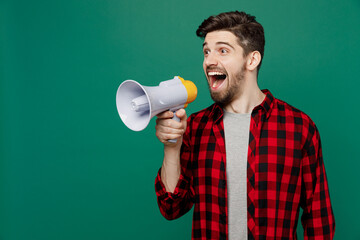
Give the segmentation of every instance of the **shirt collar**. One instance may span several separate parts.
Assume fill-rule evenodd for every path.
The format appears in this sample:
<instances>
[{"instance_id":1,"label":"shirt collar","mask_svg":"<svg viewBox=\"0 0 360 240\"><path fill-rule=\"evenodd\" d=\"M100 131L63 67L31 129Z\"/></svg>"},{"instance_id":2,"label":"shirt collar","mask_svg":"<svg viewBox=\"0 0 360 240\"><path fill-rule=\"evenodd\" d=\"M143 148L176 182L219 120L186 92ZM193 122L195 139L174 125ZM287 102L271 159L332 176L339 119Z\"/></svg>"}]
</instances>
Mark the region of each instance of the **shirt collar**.
<instances>
[{"instance_id":1,"label":"shirt collar","mask_svg":"<svg viewBox=\"0 0 360 240\"><path fill-rule=\"evenodd\" d=\"M255 107L254 108L252 112L252 116L258 112L258 111L262 110L264 111L266 115L266 119L270 116L271 110L273 106L273 103L275 98L274 97L268 89L262 89L264 90L260 90L265 94L265 97L261 104L260 104ZM213 118L215 122L222 118L223 114L223 108L218 103L214 103L212 109L211 108L210 118L213 114Z\"/></svg>"}]
</instances>

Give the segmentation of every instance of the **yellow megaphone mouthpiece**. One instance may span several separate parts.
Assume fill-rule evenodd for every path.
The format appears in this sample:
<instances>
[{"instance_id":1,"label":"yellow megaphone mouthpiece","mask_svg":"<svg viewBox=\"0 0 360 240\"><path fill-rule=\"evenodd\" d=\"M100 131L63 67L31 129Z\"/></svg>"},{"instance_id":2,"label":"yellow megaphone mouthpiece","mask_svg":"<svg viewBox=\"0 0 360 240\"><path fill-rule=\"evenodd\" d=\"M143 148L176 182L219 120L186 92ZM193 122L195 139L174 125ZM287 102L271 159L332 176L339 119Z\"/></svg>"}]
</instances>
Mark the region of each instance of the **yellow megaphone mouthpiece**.
<instances>
[{"instance_id":1,"label":"yellow megaphone mouthpiece","mask_svg":"<svg viewBox=\"0 0 360 240\"><path fill-rule=\"evenodd\" d=\"M181 81L185 88L187 92L187 98L186 102L184 106L184 108L186 108L188 104L192 102L196 99L197 95L197 88L195 84L191 81L187 80L185 80L179 76L178 77Z\"/></svg>"}]
</instances>

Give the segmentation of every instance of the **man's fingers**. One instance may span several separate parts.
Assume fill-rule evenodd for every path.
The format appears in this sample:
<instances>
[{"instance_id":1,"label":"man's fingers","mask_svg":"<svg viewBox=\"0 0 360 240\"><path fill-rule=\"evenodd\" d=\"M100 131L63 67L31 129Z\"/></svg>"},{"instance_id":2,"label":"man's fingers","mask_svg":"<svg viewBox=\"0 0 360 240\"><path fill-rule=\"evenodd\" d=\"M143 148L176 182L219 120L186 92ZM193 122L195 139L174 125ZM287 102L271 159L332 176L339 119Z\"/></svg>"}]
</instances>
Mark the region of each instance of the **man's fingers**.
<instances>
[{"instance_id":1,"label":"man's fingers","mask_svg":"<svg viewBox=\"0 0 360 240\"><path fill-rule=\"evenodd\" d=\"M160 113L157 115L155 116L160 119L173 118L174 114L172 111L167 111ZM187 118L186 113L187 112L183 109L178 109L180 110L177 110L175 114L176 114L176 116L182 120Z\"/></svg>"},{"instance_id":2,"label":"man's fingers","mask_svg":"<svg viewBox=\"0 0 360 240\"><path fill-rule=\"evenodd\" d=\"M182 128L176 128L168 127L160 125L156 125L155 127L157 131L165 134L182 134L186 131Z\"/></svg>"},{"instance_id":3,"label":"man's fingers","mask_svg":"<svg viewBox=\"0 0 360 240\"><path fill-rule=\"evenodd\" d=\"M161 119L170 118L174 117L173 116L173 112L171 111L167 111L160 113L157 115L156 116Z\"/></svg>"},{"instance_id":4,"label":"man's fingers","mask_svg":"<svg viewBox=\"0 0 360 240\"><path fill-rule=\"evenodd\" d=\"M170 119L157 119L157 122L156 120L157 125L170 128L182 128L182 124L180 122Z\"/></svg>"},{"instance_id":5,"label":"man's fingers","mask_svg":"<svg viewBox=\"0 0 360 240\"><path fill-rule=\"evenodd\" d=\"M175 113L178 118L180 118L180 122L172 119L174 115L174 113L170 111L166 111L161 113L157 115L156 124L155 129L156 127L156 135L159 140L166 145L170 145L175 143L171 143L167 141L173 139L180 139L183 135L185 133L186 127L186 120L187 118L186 113L184 109L180 109Z\"/></svg>"},{"instance_id":6,"label":"man's fingers","mask_svg":"<svg viewBox=\"0 0 360 240\"><path fill-rule=\"evenodd\" d=\"M168 140L176 139L181 137L183 135L179 134L164 134L163 136L162 134L162 139L160 140L164 143L169 141Z\"/></svg>"},{"instance_id":7,"label":"man's fingers","mask_svg":"<svg viewBox=\"0 0 360 240\"><path fill-rule=\"evenodd\" d=\"M165 142L170 139L176 139L182 136L185 130L179 129L168 128L160 126L156 126L156 135L160 141L164 143Z\"/></svg>"}]
</instances>

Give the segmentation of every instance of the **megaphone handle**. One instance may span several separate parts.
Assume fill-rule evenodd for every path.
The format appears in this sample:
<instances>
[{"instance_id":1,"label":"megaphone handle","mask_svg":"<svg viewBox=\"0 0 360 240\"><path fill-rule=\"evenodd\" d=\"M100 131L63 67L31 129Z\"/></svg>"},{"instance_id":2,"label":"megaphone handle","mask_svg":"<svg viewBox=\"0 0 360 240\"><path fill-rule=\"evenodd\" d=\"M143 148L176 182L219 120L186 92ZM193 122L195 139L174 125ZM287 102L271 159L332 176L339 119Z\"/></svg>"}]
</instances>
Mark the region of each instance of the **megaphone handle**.
<instances>
[{"instance_id":1,"label":"megaphone handle","mask_svg":"<svg viewBox=\"0 0 360 240\"><path fill-rule=\"evenodd\" d=\"M176 115L176 111L173 111L174 114L172 119L176 121L180 122L180 117L179 119ZM177 142L177 139L169 139L168 142L175 143Z\"/></svg>"}]
</instances>

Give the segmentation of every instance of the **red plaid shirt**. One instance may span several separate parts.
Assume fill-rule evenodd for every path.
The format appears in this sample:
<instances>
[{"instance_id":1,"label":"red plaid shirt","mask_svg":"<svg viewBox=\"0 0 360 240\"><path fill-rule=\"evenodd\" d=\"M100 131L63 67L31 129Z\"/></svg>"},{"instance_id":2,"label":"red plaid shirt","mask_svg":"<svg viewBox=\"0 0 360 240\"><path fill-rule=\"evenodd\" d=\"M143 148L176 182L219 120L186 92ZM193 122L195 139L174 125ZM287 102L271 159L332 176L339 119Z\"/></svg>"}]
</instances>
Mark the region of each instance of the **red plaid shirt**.
<instances>
[{"instance_id":1,"label":"red plaid shirt","mask_svg":"<svg viewBox=\"0 0 360 240\"><path fill-rule=\"evenodd\" d=\"M323 160L319 132L313 121L303 112L276 98L267 90L262 90L266 95L264 101L253 109L251 116L247 171L248 239L297 239L296 232L300 207L304 210L301 219L304 230L304 239L333 239L335 227L334 217L331 205L327 180ZM161 179L160 169L155 181L155 185L158 203L162 215L167 219L175 219L186 213L195 205L193 216L192 239L227 239L228 233L228 218L226 172L226 160L224 136L223 111L219 105L214 104L208 108L191 115L188 119L188 126L184 135L181 154L181 175L173 194L166 191Z\"/></svg>"}]
</instances>

